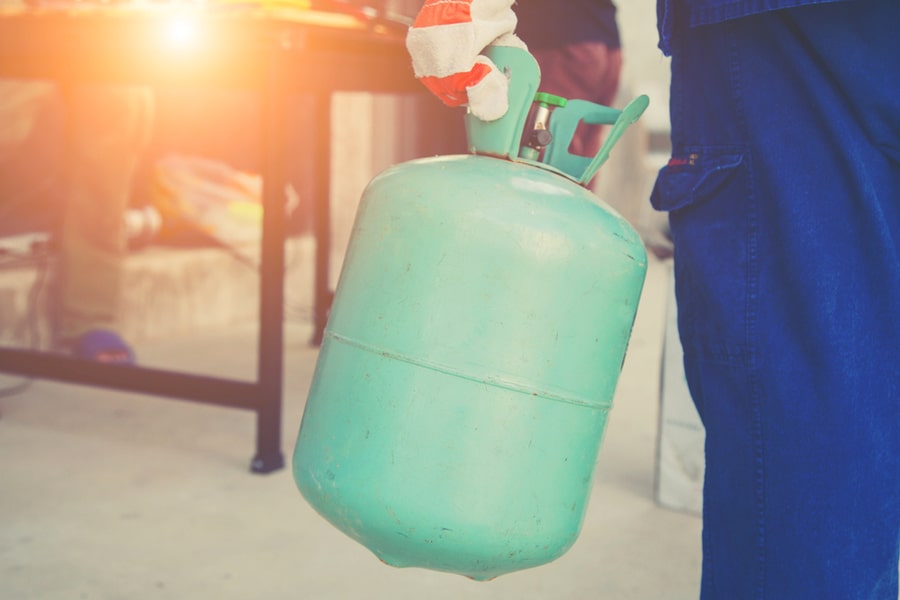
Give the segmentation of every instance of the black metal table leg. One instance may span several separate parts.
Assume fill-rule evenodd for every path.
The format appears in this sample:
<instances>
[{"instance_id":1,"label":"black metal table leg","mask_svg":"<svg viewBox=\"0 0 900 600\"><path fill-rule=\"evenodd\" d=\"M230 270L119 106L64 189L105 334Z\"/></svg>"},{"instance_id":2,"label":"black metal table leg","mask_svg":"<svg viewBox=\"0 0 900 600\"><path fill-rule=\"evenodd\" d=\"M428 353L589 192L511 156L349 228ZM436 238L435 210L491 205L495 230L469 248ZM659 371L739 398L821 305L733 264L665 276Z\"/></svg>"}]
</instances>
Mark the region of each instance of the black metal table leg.
<instances>
[{"instance_id":1,"label":"black metal table leg","mask_svg":"<svg viewBox=\"0 0 900 600\"><path fill-rule=\"evenodd\" d=\"M260 309L257 388L260 397L256 398L257 428L256 454L251 463L251 471L255 473L268 473L284 467L284 458L281 448L281 428L283 373L283 344L285 209L284 204L286 180L285 173L285 144L287 96L283 87L281 66L278 53L273 51L269 61L269 71L263 94L263 213L260 273Z\"/></svg>"}]
</instances>

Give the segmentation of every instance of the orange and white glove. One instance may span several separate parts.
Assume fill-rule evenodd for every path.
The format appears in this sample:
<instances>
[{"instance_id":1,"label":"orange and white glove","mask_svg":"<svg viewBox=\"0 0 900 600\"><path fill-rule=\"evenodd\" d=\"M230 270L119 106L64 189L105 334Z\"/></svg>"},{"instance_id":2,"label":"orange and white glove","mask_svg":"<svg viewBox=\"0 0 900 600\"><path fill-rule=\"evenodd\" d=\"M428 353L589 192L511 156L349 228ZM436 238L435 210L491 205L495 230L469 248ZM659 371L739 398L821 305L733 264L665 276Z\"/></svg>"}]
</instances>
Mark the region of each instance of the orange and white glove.
<instances>
[{"instance_id":1,"label":"orange and white glove","mask_svg":"<svg viewBox=\"0 0 900 600\"><path fill-rule=\"evenodd\" d=\"M434 94L449 106L468 106L471 113L482 120L491 121L502 117L508 109L508 79L487 57L479 54L489 45L511 46L526 49L525 44L513 33L516 25L516 17L511 7L515 0L426 0L407 34L406 45L412 59L415 75Z\"/></svg>"}]
</instances>

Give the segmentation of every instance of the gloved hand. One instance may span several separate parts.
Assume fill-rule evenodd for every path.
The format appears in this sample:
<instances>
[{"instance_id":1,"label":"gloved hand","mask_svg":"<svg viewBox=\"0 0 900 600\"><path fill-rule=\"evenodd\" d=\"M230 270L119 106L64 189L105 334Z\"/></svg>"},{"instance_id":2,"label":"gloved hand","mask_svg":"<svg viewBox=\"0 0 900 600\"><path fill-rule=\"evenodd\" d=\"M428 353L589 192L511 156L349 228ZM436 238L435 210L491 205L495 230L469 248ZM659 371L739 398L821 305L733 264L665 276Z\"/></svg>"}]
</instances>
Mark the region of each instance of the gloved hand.
<instances>
[{"instance_id":1,"label":"gloved hand","mask_svg":"<svg viewBox=\"0 0 900 600\"><path fill-rule=\"evenodd\" d=\"M489 45L515 46L526 50L525 44L513 33L516 25L516 17L511 7L515 0L426 0L407 35L406 44L412 59L415 74L429 90L449 106L468 105L470 112L480 119L490 121L502 117L508 109L508 79L488 58L479 54Z\"/></svg>"}]
</instances>

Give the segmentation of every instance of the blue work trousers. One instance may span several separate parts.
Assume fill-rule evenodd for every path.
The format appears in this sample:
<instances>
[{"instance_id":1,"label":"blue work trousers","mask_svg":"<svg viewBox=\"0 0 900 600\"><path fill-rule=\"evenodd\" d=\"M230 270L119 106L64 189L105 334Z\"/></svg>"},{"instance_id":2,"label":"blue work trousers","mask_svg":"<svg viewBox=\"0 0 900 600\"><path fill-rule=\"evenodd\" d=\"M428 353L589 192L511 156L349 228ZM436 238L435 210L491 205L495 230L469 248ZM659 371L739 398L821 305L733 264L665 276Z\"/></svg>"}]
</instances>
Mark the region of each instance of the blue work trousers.
<instances>
[{"instance_id":1,"label":"blue work trousers","mask_svg":"<svg viewBox=\"0 0 900 600\"><path fill-rule=\"evenodd\" d=\"M704 489L702 598L802 600L897 599L900 533L900 139L900 1L862 0L779 10L696 28L677 21L673 32L671 110L673 154L660 173L652 198L655 208L668 211L675 245L676 294L688 385L706 428L706 477Z\"/></svg>"}]
</instances>

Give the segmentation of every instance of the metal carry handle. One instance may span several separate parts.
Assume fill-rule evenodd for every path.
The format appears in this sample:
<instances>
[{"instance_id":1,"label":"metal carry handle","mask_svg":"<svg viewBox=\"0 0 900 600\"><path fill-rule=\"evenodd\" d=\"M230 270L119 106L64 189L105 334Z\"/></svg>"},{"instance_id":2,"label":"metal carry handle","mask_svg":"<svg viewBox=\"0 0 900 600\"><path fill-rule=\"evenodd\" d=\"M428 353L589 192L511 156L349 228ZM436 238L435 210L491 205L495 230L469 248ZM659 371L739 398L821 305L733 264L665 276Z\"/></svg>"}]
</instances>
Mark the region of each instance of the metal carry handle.
<instances>
[{"instance_id":1,"label":"metal carry handle","mask_svg":"<svg viewBox=\"0 0 900 600\"><path fill-rule=\"evenodd\" d=\"M606 162L613 147L628 127L640 117L649 104L649 99L645 94L636 98L624 109L620 110L579 99L568 100L565 105L554 110L550 125L550 131L554 141L545 150L544 162L567 174L583 185L589 183L601 166ZM593 158L572 154L567 150L581 121L590 125L613 125L598 153Z\"/></svg>"},{"instance_id":2,"label":"metal carry handle","mask_svg":"<svg viewBox=\"0 0 900 600\"><path fill-rule=\"evenodd\" d=\"M530 109L536 97L540 83L540 69L534 57L528 52L519 48L500 46L489 46L483 53L509 77L509 109L503 117L494 121L482 121L470 113L466 115L465 120L469 151L474 154L484 154L511 160L526 160L533 164L543 164L561 172L583 185L587 185L608 158L612 148L628 127L642 115L650 102L646 95L639 96L621 110L578 99L569 100L554 109L548 125L552 140L545 148L542 163L536 163L520 156L523 134ZM613 125L598 153L592 158L569 153L568 148L581 121L593 125Z\"/></svg>"},{"instance_id":3,"label":"metal carry handle","mask_svg":"<svg viewBox=\"0 0 900 600\"><path fill-rule=\"evenodd\" d=\"M522 135L531 104L537 92L540 81L540 69L534 57L526 51L519 48L503 46L490 46L482 52L509 78L509 109L502 118L492 121L482 121L470 113L465 115L465 122L469 151L474 154L485 154L515 160L518 156Z\"/></svg>"}]
</instances>

